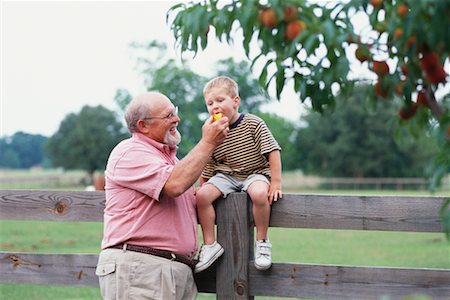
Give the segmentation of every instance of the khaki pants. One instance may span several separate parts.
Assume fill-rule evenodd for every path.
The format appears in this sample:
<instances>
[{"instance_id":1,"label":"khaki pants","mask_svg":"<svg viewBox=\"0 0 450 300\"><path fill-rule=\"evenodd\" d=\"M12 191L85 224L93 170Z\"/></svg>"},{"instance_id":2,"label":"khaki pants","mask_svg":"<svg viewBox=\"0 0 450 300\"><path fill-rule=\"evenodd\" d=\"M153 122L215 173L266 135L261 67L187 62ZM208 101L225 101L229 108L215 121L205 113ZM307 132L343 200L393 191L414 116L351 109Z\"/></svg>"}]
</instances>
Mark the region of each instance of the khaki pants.
<instances>
[{"instance_id":1,"label":"khaki pants","mask_svg":"<svg viewBox=\"0 0 450 300\"><path fill-rule=\"evenodd\" d=\"M196 299L197 295L197 290L192 271L187 265L177 262L151 255L130 251L125 251L118 249L107 249L100 252L99 261L96 270L96 274L99 278L100 288L103 299L108 300L129 300L152 299L157 300Z\"/></svg>"}]
</instances>

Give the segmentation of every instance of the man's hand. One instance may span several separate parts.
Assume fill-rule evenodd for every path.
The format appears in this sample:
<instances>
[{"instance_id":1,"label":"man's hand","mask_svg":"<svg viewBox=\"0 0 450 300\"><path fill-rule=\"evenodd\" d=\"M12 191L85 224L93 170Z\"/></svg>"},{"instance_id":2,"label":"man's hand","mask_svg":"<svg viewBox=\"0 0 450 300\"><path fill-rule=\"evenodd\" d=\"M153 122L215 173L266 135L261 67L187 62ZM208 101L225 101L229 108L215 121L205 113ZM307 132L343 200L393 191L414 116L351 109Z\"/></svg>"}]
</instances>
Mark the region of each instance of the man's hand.
<instances>
[{"instance_id":1,"label":"man's hand","mask_svg":"<svg viewBox=\"0 0 450 300\"><path fill-rule=\"evenodd\" d=\"M210 157L215 148L224 141L229 130L228 118L224 117L213 123L212 118L208 118L202 127L202 137L198 144L180 161L175 166L164 187L163 192L170 197L176 197L182 194L194 184L200 176L204 168L210 159Z\"/></svg>"},{"instance_id":2,"label":"man's hand","mask_svg":"<svg viewBox=\"0 0 450 300\"><path fill-rule=\"evenodd\" d=\"M202 139L207 143L213 145L215 147L223 143L228 133L229 129L229 123L227 117L224 116L217 121L213 121L211 117L207 119L202 127Z\"/></svg>"}]
</instances>

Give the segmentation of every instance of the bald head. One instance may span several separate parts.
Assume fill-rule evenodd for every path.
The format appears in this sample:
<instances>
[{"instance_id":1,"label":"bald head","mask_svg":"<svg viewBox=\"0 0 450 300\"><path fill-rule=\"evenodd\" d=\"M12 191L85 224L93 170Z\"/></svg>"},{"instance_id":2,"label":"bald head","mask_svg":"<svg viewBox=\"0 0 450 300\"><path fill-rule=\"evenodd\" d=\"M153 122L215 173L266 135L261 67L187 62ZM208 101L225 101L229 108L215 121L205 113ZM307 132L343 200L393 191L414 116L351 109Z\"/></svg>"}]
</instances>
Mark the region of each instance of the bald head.
<instances>
[{"instance_id":1,"label":"bald head","mask_svg":"<svg viewBox=\"0 0 450 300\"><path fill-rule=\"evenodd\" d=\"M159 111L165 106L169 103L171 103L170 99L161 93L157 92L147 92L137 96L130 102L125 111L125 120L128 128L131 133L135 132L137 128L137 124L138 120L148 117L154 113Z\"/></svg>"}]
</instances>

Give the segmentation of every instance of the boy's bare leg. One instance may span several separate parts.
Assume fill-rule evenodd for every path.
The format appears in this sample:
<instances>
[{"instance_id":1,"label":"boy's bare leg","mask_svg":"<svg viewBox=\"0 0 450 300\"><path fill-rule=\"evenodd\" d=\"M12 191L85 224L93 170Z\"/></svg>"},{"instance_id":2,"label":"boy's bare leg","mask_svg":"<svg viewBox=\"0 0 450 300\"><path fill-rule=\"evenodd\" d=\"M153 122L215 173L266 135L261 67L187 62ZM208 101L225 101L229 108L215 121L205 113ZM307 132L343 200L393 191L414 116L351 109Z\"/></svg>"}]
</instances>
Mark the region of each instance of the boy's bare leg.
<instances>
[{"instance_id":1,"label":"boy's bare leg","mask_svg":"<svg viewBox=\"0 0 450 300\"><path fill-rule=\"evenodd\" d=\"M216 199L222 195L222 194L214 185L210 184L205 184L196 192L197 202L197 210L200 224L202 229L204 245L208 245L213 244L216 239L215 236L215 232L214 228L216 215L214 210L213 203Z\"/></svg>"},{"instance_id":2,"label":"boy's bare leg","mask_svg":"<svg viewBox=\"0 0 450 300\"><path fill-rule=\"evenodd\" d=\"M263 181L255 181L248 187L247 191L253 203L253 212L254 220L256 228L256 239L259 240L267 239L268 234L268 229L270 218L270 205L268 201L268 193L269 187L267 183Z\"/></svg>"}]
</instances>

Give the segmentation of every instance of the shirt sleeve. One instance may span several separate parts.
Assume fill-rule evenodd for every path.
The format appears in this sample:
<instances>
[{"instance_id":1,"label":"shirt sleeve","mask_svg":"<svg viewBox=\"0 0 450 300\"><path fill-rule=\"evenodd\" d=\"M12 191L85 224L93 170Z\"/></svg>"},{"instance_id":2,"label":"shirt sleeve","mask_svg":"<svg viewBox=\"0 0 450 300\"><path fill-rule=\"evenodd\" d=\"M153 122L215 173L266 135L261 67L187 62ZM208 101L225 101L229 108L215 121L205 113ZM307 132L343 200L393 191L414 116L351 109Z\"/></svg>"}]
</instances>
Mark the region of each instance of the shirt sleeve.
<instances>
[{"instance_id":1,"label":"shirt sleeve","mask_svg":"<svg viewBox=\"0 0 450 300\"><path fill-rule=\"evenodd\" d=\"M273 136L271 132L263 120L257 124L255 131L255 140L260 151L261 155L267 154L275 150L281 150L281 148Z\"/></svg>"}]
</instances>

